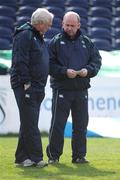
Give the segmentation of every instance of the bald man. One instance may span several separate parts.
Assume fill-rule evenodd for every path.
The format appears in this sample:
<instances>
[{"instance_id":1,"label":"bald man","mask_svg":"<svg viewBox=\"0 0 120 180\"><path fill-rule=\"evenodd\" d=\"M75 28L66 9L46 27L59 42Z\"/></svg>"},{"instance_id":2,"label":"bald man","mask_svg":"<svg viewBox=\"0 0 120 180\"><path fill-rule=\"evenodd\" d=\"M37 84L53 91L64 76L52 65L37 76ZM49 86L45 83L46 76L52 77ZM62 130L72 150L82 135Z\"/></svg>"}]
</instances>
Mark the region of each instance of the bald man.
<instances>
[{"instance_id":1,"label":"bald man","mask_svg":"<svg viewBox=\"0 0 120 180\"><path fill-rule=\"evenodd\" d=\"M48 162L52 164L58 163L63 152L64 138L64 131L67 120L71 111L72 121L72 138L71 142L72 146L72 163L88 163L88 161L85 157L87 152L86 143L87 145L87 140L86 136L89 117L88 112L88 88L90 88L90 78L96 76L101 66L101 57L98 50L94 45L89 38L82 34L80 30L80 18L78 14L74 12L70 11L65 14L63 18L62 29L63 27L63 32L57 35L51 40L50 45L50 64L51 86L53 91L52 104L52 117L50 130L49 135L49 143L47 147L47 155L49 159Z\"/></svg>"}]
</instances>

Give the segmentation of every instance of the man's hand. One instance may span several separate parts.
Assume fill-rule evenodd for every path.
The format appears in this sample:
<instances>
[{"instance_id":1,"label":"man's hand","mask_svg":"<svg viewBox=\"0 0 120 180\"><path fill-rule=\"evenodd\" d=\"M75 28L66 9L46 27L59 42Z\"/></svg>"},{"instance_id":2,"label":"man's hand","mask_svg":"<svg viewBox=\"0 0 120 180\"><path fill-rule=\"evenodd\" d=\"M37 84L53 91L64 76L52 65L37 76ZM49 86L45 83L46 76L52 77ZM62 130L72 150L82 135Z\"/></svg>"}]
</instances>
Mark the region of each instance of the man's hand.
<instances>
[{"instance_id":1,"label":"man's hand","mask_svg":"<svg viewBox=\"0 0 120 180\"><path fill-rule=\"evenodd\" d=\"M67 69L67 74L68 78L75 78L77 76L77 72L75 70L71 69Z\"/></svg>"},{"instance_id":2,"label":"man's hand","mask_svg":"<svg viewBox=\"0 0 120 180\"><path fill-rule=\"evenodd\" d=\"M77 76L78 75L81 77L86 77L88 73L88 70L85 68L80 69L82 70L76 71L77 72Z\"/></svg>"}]
</instances>

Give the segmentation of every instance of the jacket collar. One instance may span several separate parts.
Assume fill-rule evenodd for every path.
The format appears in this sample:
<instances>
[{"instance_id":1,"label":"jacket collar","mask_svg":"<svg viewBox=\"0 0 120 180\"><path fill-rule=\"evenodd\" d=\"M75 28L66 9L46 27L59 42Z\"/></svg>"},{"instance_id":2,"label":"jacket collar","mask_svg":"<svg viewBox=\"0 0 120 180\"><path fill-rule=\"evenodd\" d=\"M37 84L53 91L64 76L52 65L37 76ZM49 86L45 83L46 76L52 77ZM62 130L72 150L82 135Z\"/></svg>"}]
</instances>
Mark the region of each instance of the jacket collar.
<instances>
[{"instance_id":1,"label":"jacket collar","mask_svg":"<svg viewBox=\"0 0 120 180\"><path fill-rule=\"evenodd\" d=\"M35 28L28 22L27 23L31 28L33 32L35 35L36 36L41 40L43 40L43 36L41 35L40 35L39 31L35 30L37 29Z\"/></svg>"},{"instance_id":2,"label":"jacket collar","mask_svg":"<svg viewBox=\"0 0 120 180\"><path fill-rule=\"evenodd\" d=\"M80 30L77 31L74 37L75 38L70 39L72 38L63 30L63 32L62 32L64 37L68 40L71 41L73 41L79 38L81 34L82 34Z\"/></svg>"}]
</instances>

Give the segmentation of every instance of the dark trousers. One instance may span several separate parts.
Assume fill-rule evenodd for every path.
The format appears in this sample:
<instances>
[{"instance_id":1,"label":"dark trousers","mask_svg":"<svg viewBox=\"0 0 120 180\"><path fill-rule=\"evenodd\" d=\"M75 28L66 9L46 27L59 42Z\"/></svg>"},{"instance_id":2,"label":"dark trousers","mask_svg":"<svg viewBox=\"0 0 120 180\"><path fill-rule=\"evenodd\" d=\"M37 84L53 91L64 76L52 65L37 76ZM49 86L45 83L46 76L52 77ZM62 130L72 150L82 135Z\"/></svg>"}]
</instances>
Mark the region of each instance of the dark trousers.
<instances>
[{"instance_id":1,"label":"dark trousers","mask_svg":"<svg viewBox=\"0 0 120 180\"><path fill-rule=\"evenodd\" d=\"M52 108L52 117L50 130L49 137L49 143L47 147L47 152L48 158L59 159L60 155L63 153L64 137L64 131L67 119L71 110L72 122L72 143L71 141L72 147L72 159L75 159L79 157L84 157L86 154L86 136L88 121L88 92L87 90L83 91L69 91L59 90L55 90L53 91Z\"/></svg>"},{"instance_id":2,"label":"dark trousers","mask_svg":"<svg viewBox=\"0 0 120 180\"><path fill-rule=\"evenodd\" d=\"M40 106L42 101L44 97L44 93L31 93L33 92L27 93L27 91L24 91L23 87L17 87L19 88L15 88L14 91L15 96L19 110L20 122L20 127L18 144L15 155L16 159L15 162L18 163L19 163L23 161L28 158L35 162L38 162L43 159L43 152L42 148L41 137L40 132L38 127L39 113Z\"/></svg>"}]
</instances>

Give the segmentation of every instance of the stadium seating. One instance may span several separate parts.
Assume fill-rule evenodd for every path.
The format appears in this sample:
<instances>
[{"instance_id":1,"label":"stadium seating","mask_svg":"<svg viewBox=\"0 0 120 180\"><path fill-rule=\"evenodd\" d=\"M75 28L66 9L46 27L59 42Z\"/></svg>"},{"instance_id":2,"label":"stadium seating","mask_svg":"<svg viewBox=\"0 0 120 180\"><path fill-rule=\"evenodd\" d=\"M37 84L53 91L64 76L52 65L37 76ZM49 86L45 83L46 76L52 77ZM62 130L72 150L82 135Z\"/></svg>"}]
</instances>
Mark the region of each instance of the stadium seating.
<instances>
[{"instance_id":1,"label":"stadium seating","mask_svg":"<svg viewBox=\"0 0 120 180\"><path fill-rule=\"evenodd\" d=\"M58 7L64 9L64 0L43 0L41 4L43 7L50 6Z\"/></svg>"},{"instance_id":2,"label":"stadium seating","mask_svg":"<svg viewBox=\"0 0 120 180\"><path fill-rule=\"evenodd\" d=\"M29 21L30 21L30 17L26 16L21 16L23 17L17 17L16 24L15 22L15 27L21 26L23 24Z\"/></svg>"},{"instance_id":3,"label":"stadium seating","mask_svg":"<svg viewBox=\"0 0 120 180\"><path fill-rule=\"evenodd\" d=\"M31 6L25 5L27 6L21 6L18 10L16 14L17 17L21 17L26 16L31 17L31 16L33 12L36 8Z\"/></svg>"},{"instance_id":4,"label":"stadium seating","mask_svg":"<svg viewBox=\"0 0 120 180\"><path fill-rule=\"evenodd\" d=\"M81 31L84 35L88 35L88 30L86 28L82 28L81 26Z\"/></svg>"},{"instance_id":5,"label":"stadium seating","mask_svg":"<svg viewBox=\"0 0 120 180\"><path fill-rule=\"evenodd\" d=\"M120 0L112 0L112 4L111 2L112 6L119 7L120 5Z\"/></svg>"},{"instance_id":6,"label":"stadium seating","mask_svg":"<svg viewBox=\"0 0 120 180\"><path fill-rule=\"evenodd\" d=\"M120 26L119 28L115 28L113 34L113 35L115 38L116 39L120 39Z\"/></svg>"},{"instance_id":7,"label":"stadium seating","mask_svg":"<svg viewBox=\"0 0 120 180\"><path fill-rule=\"evenodd\" d=\"M45 36L46 39L50 39L54 37L53 36L61 32L60 31L58 28L51 27L46 33Z\"/></svg>"},{"instance_id":8,"label":"stadium seating","mask_svg":"<svg viewBox=\"0 0 120 180\"><path fill-rule=\"evenodd\" d=\"M11 43L9 42L10 41L4 38L0 38L0 50L7 50L11 49Z\"/></svg>"},{"instance_id":9,"label":"stadium seating","mask_svg":"<svg viewBox=\"0 0 120 180\"><path fill-rule=\"evenodd\" d=\"M94 44L95 42L96 47L101 50L110 51L111 51L112 47L111 46L111 42L110 44L109 40L101 39L97 38L93 39L95 38L91 39Z\"/></svg>"},{"instance_id":10,"label":"stadium seating","mask_svg":"<svg viewBox=\"0 0 120 180\"><path fill-rule=\"evenodd\" d=\"M87 25L87 19L86 18L82 18L82 16L80 20L81 22L81 27L82 29L86 29L86 32L88 28Z\"/></svg>"},{"instance_id":11,"label":"stadium seating","mask_svg":"<svg viewBox=\"0 0 120 180\"><path fill-rule=\"evenodd\" d=\"M89 16L98 17L102 17L100 16L105 17L111 19L112 15L112 13L110 9L105 7L101 7L95 6L96 7L91 7L91 8L88 14Z\"/></svg>"},{"instance_id":12,"label":"stadium seating","mask_svg":"<svg viewBox=\"0 0 120 180\"><path fill-rule=\"evenodd\" d=\"M114 16L119 17L120 17L120 7L116 7L115 9L114 7Z\"/></svg>"},{"instance_id":13,"label":"stadium seating","mask_svg":"<svg viewBox=\"0 0 120 180\"><path fill-rule=\"evenodd\" d=\"M112 25L115 27L120 27L120 17L115 17L113 21L112 20Z\"/></svg>"},{"instance_id":14,"label":"stadium seating","mask_svg":"<svg viewBox=\"0 0 120 180\"><path fill-rule=\"evenodd\" d=\"M86 18L88 17L87 11L88 13L87 9L81 7L71 6L72 7L67 7L65 8L65 12L72 11L73 11L79 14L81 17Z\"/></svg>"},{"instance_id":15,"label":"stadium seating","mask_svg":"<svg viewBox=\"0 0 120 180\"><path fill-rule=\"evenodd\" d=\"M46 6L46 10L47 9L55 15L55 17L60 18L62 19L64 14L64 10L62 8L53 6Z\"/></svg>"},{"instance_id":16,"label":"stadium seating","mask_svg":"<svg viewBox=\"0 0 120 180\"><path fill-rule=\"evenodd\" d=\"M54 17L53 19L53 23L52 26L56 28L61 29L62 22L61 18Z\"/></svg>"},{"instance_id":17,"label":"stadium seating","mask_svg":"<svg viewBox=\"0 0 120 180\"><path fill-rule=\"evenodd\" d=\"M116 50L120 50L120 38L118 39L116 39L115 42L115 48Z\"/></svg>"},{"instance_id":18,"label":"stadium seating","mask_svg":"<svg viewBox=\"0 0 120 180\"><path fill-rule=\"evenodd\" d=\"M18 0L0 0L0 5L5 6L11 7L15 9L16 9Z\"/></svg>"},{"instance_id":19,"label":"stadium seating","mask_svg":"<svg viewBox=\"0 0 120 180\"><path fill-rule=\"evenodd\" d=\"M100 27L92 27L94 28L90 28L88 32L88 35L92 38L98 38L105 39L111 41L111 31L109 29Z\"/></svg>"},{"instance_id":20,"label":"stadium seating","mask_svg":"<svg viewBox=\"0 0 120 180\"><path fill-rule=\"evenodd\" d=\"M0 15L3 16L7 16L13 18L14 20L16 16L15 15L16 12L14 8L6 6L4 6L0 5ZM7 15L6 13L7 11Z\"/></svg>"},{"instance_id":21,"label":"stadium seating","mask_svg":"<svg viewBox=\"0 0 120 180\"><path fill-rule=\"evenodd\" d=\"M33 7L37 7L37 8L41 6L41 4L42 0L19 0L18 5L18 7L23 6L24 6L28 5Z\"/></svg>"},{"instance_id":22,"label":"stadium seating","mask_svg":"<svg viewBox=\"0 0 120 180\"><path fill-rule=\"evenodd\" d=\"M10 43L12 43L12 39L13 33L11 29L9 28L4 27L0 27L0 38L6 39L9 40Z\"/></svg>"},{"instance_id":23,"label":"stadium seating","mask_svg":"<svg viewBox=\"0 0 120 180\"><path fill-rule=\"evenodd\" d=\"M7 50L11 45L12 47L12 35L14 30L16 26L19 26L26 22L31 20L30 19L31 15L34 10L39 7L45 7L55 15L54 17L53 24L52 28L47 32L45 36L46 38L46 42L49 43L50 38L54 36L57 33L61 31L61 29L62 19L65 12L70 11L74 11L78 13L80 15L81 19L81 31L85 34L92 38L99 48L105 48L105 50L110 50L111 48L116 49L120 49L120 45L119 41L120 37L120 0L0 0L0 32L1 36L0 37L1 39L0 44L5 38L5 43L3 43L3 47L0 46L2 48L4 48L6 44L6 46ZM5 30L5 33L3 33L3 30ZM105 46L103 45L105 42Z\"/></svg>"},{"instance_id":24,"label":"stadium seating","mask_svg":"<svg viewBox=\"0 0 120 180\"><path fill-rule=\"evenodd\" d=\"M5 27L6 27L10 28L14 30L14 20L12 18L5 16L1 16L0 14L0 26Z\"/></svg>"},{"instance_id":25,"label":"stadium seating","mask_svg":"<svg viewBox=\"0 0 120 180\"><path fill-rule=\"evenodd\" d=\"M89 2L91 6L96 6L110 8L111 10L112 6L112 0L90 0L90 2Z\"/></svg>"},{"instance_id":26,"label":"stadium seating","mask_svg":"<svg viewBox=\"0 0 120 180\"><path fill-rule=\"evenodd\" d=\"M66 8L67 6L71 7L69 6L74 6L79 7L88 8L88 2L90 1L86 0L66 0L65 3Z\"/></svg>"},{"instance_id":27,"label":"stadium seating","mask_svg":"<svg viewBox=\"0 0 120 180\"><path fill-rule=\"evenodd\" d=\"M111 20L109 18L101 17L90 17L88 20L88 26L93 27L102 27L106 28L111 29Z\"/></svg>"}]
</instances>

